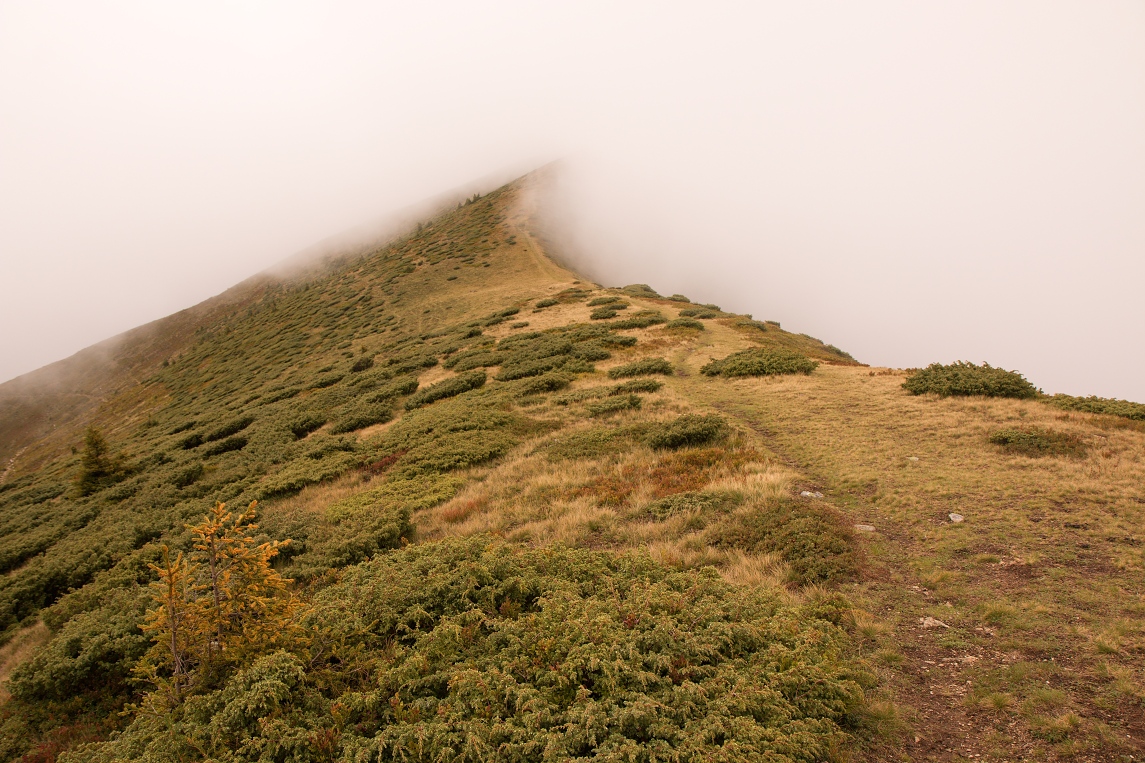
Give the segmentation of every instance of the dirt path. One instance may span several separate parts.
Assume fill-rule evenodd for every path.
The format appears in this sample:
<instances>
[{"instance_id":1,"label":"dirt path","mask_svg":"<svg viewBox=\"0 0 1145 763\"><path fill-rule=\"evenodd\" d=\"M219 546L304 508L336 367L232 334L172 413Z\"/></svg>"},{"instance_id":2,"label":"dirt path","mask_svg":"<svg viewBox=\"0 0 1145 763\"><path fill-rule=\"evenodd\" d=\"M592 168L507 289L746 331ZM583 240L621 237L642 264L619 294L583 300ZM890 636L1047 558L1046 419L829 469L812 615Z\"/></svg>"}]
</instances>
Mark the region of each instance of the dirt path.
<instances>
[{"instance_id":1,"label":"dirt path","mask_svg":"<svg viewBox=\"0 0 1145 763\"><path fill-rule=\"evenodd\" d=\"M15 466L16 462L27 449L27 446L19 450L13 457L9 459L4 471L0 475L0 484L4 484Z\"/></svg>"},{"instance_id":2,"label":"dirt path","mask_svg":"<svg viewBox=\"0 0 1145 763\"><path fill-rule=\"evenodd\" d=\"M847 590L860 612L864 653L881 676L881 690L897 705L902 731L895 742L869 752L871 761L905 757L911 760L1141 760L1141 710L1106 706L1088 674L1102 669L1082 651L1055 648L1046 640L1068 636L1064 629L1055 634L1021 625L1001 634L991 617L990 599L1004 592L1020 602L1027 595L1032 607L1053 607L1059 597L1052 584L1022 579L1027 588L1020 597L1007 577L1022 568L1007 559L1034 558L1029 538L1016 529L1019 517L996 481L1007 477L964 462L977 453L961 443L945 452L941 449L951 433L929 422L911 419L911 402L896 394L898 379L873 379L857 369L820 369L815 377L779 380L711 380L694 373L710 355L722 356L742 342L721 327L711 325L705 339L679 351L674 360L686 371L674 386L695 404L715 410L753 434L760 444L804 478L797 490L817 490L856 525L875 526L875 531L856 531L868 563L862 580ZM955 554L994 550L1002 559L982 566L989 572L945 570L966 560L945 557L953 543ZM953 528L946 516L951 505L973 507L982 513L981 526ZM997 412L959 409L960 427ZM920 478L916 453L942 465ZM1113 588L1094 585L1092 596L1114 598ZM1117 611L1111 600L1101 617L1112 619Z\"/></svg>"}]
</instances>

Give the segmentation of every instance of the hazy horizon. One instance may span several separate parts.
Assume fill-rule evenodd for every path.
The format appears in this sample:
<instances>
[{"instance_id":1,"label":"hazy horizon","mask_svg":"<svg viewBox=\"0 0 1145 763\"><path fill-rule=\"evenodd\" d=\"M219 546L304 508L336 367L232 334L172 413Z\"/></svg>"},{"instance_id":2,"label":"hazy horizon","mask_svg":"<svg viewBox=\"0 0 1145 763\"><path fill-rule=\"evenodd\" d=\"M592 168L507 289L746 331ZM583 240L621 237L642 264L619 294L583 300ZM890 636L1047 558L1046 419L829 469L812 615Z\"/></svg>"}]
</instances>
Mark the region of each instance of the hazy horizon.
<instances>
[{"instance_id":1,"label":"hazy horizon","mask_svg":"<svg viewBox=\"0 0 1145 763\"><path fill-rule=\"evenodd\" d=\"M907 367L964 359L1017 369L1046 391L1145 400L1145 361L1130 349L1145 342L1145 129L1145 5L1135 2L783 3L549 5L502 2L481 7L446 2L393 10L360 3L149 3L5 3L0 16L0 382L21 375L104 339L197 303L332 235L478 179L562 159L559 217L579 269L608 285L642 282L816 336L871 364Z\"/></svg>"}]
</instances>

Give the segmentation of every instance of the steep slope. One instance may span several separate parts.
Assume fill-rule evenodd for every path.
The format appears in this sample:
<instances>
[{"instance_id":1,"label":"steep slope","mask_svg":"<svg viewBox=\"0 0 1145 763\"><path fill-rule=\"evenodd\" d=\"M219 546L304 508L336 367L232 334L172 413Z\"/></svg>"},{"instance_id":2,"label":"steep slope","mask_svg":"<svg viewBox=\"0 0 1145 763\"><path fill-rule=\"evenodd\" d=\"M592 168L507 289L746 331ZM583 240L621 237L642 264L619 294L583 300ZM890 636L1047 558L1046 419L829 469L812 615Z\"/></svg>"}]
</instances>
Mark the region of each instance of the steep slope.
<instances>
[{"instance_id":1,"label":"steep slope","mask_svg":"<svg viewBox=\"0 0 1145 763\"><path fill-rule=\"evenodd\" d=\"M95 377L77 371L63 390L100 389L99 400L77 406L44 395L69 416L25 429L26 449L0 486L0 677L9 675L0 736L6 758L89 760L250 759L670 759L785 760L1010 757L1118 759L1141 751L1141 601L1144 425L1122 418L1058 410L1042 400L912 397L901 388L904 372L868 368L813 338L638 285L606 290L553 263L533 228L533 176L429 219L408 235L341 259L303 277L254 282L198 314L147 326ZM995 430L1018 427L1054 430L1077 446L1068 454L1032 459L988 442ZM257 528L233 516L211 531L204 517L217 501L254 510Z\"/></svg>"}]
</instances>

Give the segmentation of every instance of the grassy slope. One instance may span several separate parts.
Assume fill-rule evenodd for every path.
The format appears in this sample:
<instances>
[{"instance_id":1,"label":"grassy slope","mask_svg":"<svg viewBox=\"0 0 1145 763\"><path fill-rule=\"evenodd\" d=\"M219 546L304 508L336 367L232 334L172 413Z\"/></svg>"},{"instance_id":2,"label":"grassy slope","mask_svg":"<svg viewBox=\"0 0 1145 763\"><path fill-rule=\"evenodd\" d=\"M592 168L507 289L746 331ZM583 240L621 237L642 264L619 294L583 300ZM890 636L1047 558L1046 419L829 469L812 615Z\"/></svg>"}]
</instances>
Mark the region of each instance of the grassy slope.
<instances>
[{"instance_id":1,"label":"grassy slope","mask_svg":"<svg viewBox=\"0 0 1145 763\"><path fill-rule=\"evenodd\" d=\"M565 543L593 548L647 547L659 560L686 568L712 564L731 582L768 587L794 603L816 595L818 587L791 585L798 555L747 537L757 517L792 508L839 521L837 531L863 558L859 571L828 577L857 603L855 645L883 677L868 716L886 727L855 751L865 758L949 759L976 754L1000 758L1137 755L1142 735L1141 556L1145 431L1121 420L1057 411L1039 402L912 398L900 389L902 374L854 366L815 340L725 314L704 321L705 331L654 326L615 332L638 339L553 393L525 394L525 381L500 382L494 365L486 388L455 398L464 416L506 413L505 425L488 431L506 445L492 459L432 474L419 466L413 428L453 403L407 412L397 405L394 420L335 437L328 424L296 443L272 439L284 420L306 410L340 411L354 405L353 375L329 387L316 387L361 356L377 356L379 368L421 352L445 359L454 348L588 321L595 290L546 258L529 228L529 210L515 187L447 215L424 233L310 280L260 292L250 304L218 315L190 341L173 342L161 355L179 357L162 371L155 353L142 384L125 383L94 412L80 408L53 436L35 442L36 459L18 460L1 497L17 514L34 507L45 545L5 573L5 586L50 579L49 605L71 586L88 586L59 600L45 617L56 628L122 578L130 560L154 553L154 538L179 540L177 528L217 497L244 501L315 455L330 469L263 503L263 523L274 535L310 538L294 564L329 553L330 535L355 531L332 520L327 510L399 481L356 466L397 453L399 467L430 473L431 491L411 503L419 541L485 532L527 544ZM89 416L134 463L161 449L175 458L134 479L136 492L77 500L50 487L65 487L78 467L71 450ZM757 345L786 347L825 361L811 376L732 380L699 375L706 360ZM1032 459L1004 454L985 440L992 430L1014 422L1076 432L1091 446L1083 459ZM667 455L641 444L648 427L688 412L718 412L734 425L730 440ZM607 369L643 357L668 357L678 368L660 391L640 394L639 408L606 412ZM181 424L202 433L250 410L256 417L246 449L207 458L176 446ZM44 578L54 554L66 560L127 525L136 539L92 562L75 582ZM30 617L12 629L0 674L44 636ZM671 319L687 304L612 290L631 304L617 318L656 309ZM497 310L521 306L522 312L466 340L466 326ZM534 313L526 304L573 286L593 292ZM186 487L170 488L171 475L202 461L204 477ZM415 370L422 388L456 374L440 364ZM27 528L12 522L0 531L0 550L10 547ZM282 389L301 390L293 397L269 403ZM802 490L823 491L824 499L799 499ZM853 523L871 524L876 532L848 532ZM456 447L454 441L433 441L431 451ZM928 615L950 627L920 627ZM959 525L946 519L950 511L967 516ZM26 496L45 486L47 499Z\"/></svg>"}]
</instances>

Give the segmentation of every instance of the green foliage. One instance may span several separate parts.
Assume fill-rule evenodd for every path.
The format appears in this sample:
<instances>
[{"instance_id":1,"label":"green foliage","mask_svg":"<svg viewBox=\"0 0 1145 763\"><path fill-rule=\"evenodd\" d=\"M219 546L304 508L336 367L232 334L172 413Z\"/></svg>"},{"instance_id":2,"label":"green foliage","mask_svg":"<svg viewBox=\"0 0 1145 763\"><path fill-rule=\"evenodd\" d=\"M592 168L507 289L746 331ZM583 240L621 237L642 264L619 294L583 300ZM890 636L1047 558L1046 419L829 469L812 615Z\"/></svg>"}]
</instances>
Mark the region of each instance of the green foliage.
<instances>
[{"instance_id":1,"label":"green foliage","mask_svg":"<svg viewBox=\"0 0 1145 763\"><path fill-rule=\"evenodd\" d=\"M687 296L680 294L673 294L665 298L671 301L686 303L690 303L691 301Z\"/></svg>"},{"instance_id":2,"label":"green foliage","mask_svg":"<svg viewBox=\"0 0 1145 763\"><path fill-rule=\"evenodd\" d=\"M128 694L132 667L148 650L149 640L138 627L144 617L148 599L142 588L112 590L101 606L71 618L45 647L34 654L32 658L16 667L8 681L7 688L13 697L24 702L47 701L62 701L72 696L104 693L122 695Z\"/></svg>"},{"instance_id":3,"label":"green foliage","mask_svg":"<svg viewBox=\"0 0 1145 763\"><path fill-rule=\"evenodd\" d=\"M586 409L590 416L597 417L605 416L624 411L638 409L641 405L641 398L633 393L627 395L609 396L597 402L586 404Z\"/></svg>"},{"instance_id":4,"label":"green foliage","mask_svg":"<svg viewBox=\"0 0 1145 763\"><path fill-rule=\"evenodd\" d=\"M608 370L608 377L615 379L656 374L671 375L675 372L670 362L662 358L646 358L613 368Z\"/></svg>"},{"instance_id":5,"label":"green foliage","mask_svg":"<svg viewBox=\"0 0 1145 763\"><path fill-rule=\"evenodd\" d=\"M200 454L205 458L219 455L226 453L243 449L248 443L248 438L240 436L234 436L216 443L204 449Z\"/></svg>"},{"instance_id":6,"label":"green foliage","mask_svg":"<svg viewBox=\"0 0 1145 763\"><path fill-rule=\"evenodd\" d=\"M697 330L701 331L705 330L705 326L700 321L689 318L679 318L670 321L666 324L666 328L671 329L682 329Z\"/></svg>"},{"instance_id":7,"label":"green foliage","mask_svg":"<svg viewBox=\"0 0 1145 763\"><path fill-rule=\"evenodd\" d=\"M612 306L601 307L596 309L591 312L589 316L591 320L602 320L614 318L617 314L617 310Z\"/></svg>"},{"instance_id":8,"label":"green foliage","mask_svg":"<svg viewBox=\"0 0 1145 763\"><path fill-rule=\"evenodd\" d=\"M217 760L479 760L520 761L569 759L806 762L826 760L844 739L852 715L861 703L867 676L842 657L848 641L831 608L818 603L794 607L757 588L729 586L712 570L674 572L643 556L566 549L522 549L479 538L413 546L348 570L342 581L319 594L311 622L326 638L309 656L273 652L252 664L215 691L186 701L181 717L160 722L141 714L118 738L73 754L73 761L168 760L208 757Z\"/></svg>"},{"instance_id":9,"label":"green foliage","mask_svg":"<svg viewBox=\"0 0 1145 763\"><path fill-rule=\"evenodd\" d=\"M550 307L560 305L560 300L552 298L547 298L537 301L535 304L535 309L539 310Z\"/></svg>"},{"instance_id":10,"label":"green foliage","mask_svg":"<svg viewBox=\"0 0 1145 763\"><path fill-rule=\"evenodd\" d=\"M121 459L111 455L109 446L100 431L92 427L86 429L84 447L81 459L81 470L76 480L76 489L79 496L85 497L127 478L127 471Z\"/></svg>"},{"instance_id":11,"label":"green foliage","mask_svg":"<svg viewBox=\"0 0 1145 763\"><path fill-rule=\"evenodd\" d=\"M1085 455L1086 445L1080 437L1069 433L1057 432L1037 427L1026 427L1024 428L1007 428L993 432L989 437L989 442L999 446L1006 452L1032 457L1051 456L1067 456L1080 457Z\"/></svg>"},{"instance_id":12,"label":"green foliage","mask_svg":"<svg viewBox=\"0 0 1145 763\"><path fill-rule=\"evenodd\" d=\"M373 358L368 356L359 358L351 365L350 370L351 373L360 373L369 370L374 366L375 362Z\"/></svg>"},{"instance_id":13,"label":"green foliage","mask_svg":"<svg viewBox=\"0 0 1145 763\"><path fill-rule=\"evenodd\" d=\"M956 396L979 396L1029 399L1039 395L1039 390L1016 371L1007 371L984 363L980 366L964 361L959 361L949 365L936 363L915 372L905 380L902 386L912 395L934 393L941 397Z\"/></svg>"},{"instance_id":14,"label":"green foliage","mask_svg":"<svg viewBox=\"0 0 1145 763\"><path fill-rule=\"evenodd\" d=\"M666 323L667 319L662 314L657 311L639 311L630 317L624 319L612 321L606 325L610 328L616 330L636 329L647 328L651 326Z\"/></svg>"},{"instance_id":15,"label":"green foliage","mask_svg":"<svg viewBox=\"0 0 1145 763\"><path fill-rule=\"evenodd\" d=\"M380 402L362 401L345 411L332 425L330 431L335 434L346 433L389 421L393 418L393 407L388 401Z\"/></svg>"},{"instance_id":16,"label":"green foliage","mask_svg":"<svg viewBox=\"0 0 1145 763\"><path fill-rule=\"evenodd\" d=\"M680 317L689 317L695 319L713 319L719 317L719 312L705 307L694 307L684 309L679 311Z\"/></svg>"},{"instance_id":17,"label":"green foliage","mask_svg":"<svg viewBox=\"0 0 1145 763\"><path fill-rule=\"evenodd\" d=\"M204 438L206 442L213 442L227 438L244 430L254 422L254 416L245 416L227 423L206 434Z\"/></svg>"},{"instance_id":18,"label":"green foliage","mask_svg":"<svg viewBox=\"0 0 1145 763\"><path fill-rule=\"evenodd\" d=\"M326 416L322 414L312 412L308 412L300 416L289 423L288 427L296 439L302 439L325 424L327 420Z\"/></svg>"},{"instance_id":19,"label":"green foliage","mask_svg":"<svg viewBox=\"0 0 1145 763\"><path fill-rule=\"evenodd\" d=\"M647 443L653 448L674 449L703 445L720 440L728 434L727 423L721 417L714 415L705 415L685 414L670 422L656 423L649 428L645 438Z\"/></svg>"},{"instance_id":20,"label":"green foliage","mask_svg":"<svg viewBox=\"0 0 1145 763\"><path fill-rule=\"evenodd\" d=\"M636 297L660 298L660 295L647 284L632 284L622 288L621 291Z\"/></svg>"},{"instance_id":21,"label":"green foliage","mask_svg":"<svg viewBox=\"0 0 1145 763\"><path fill-rule=\"evenodd\" d=\"M797 585L836 584L852 579L858 568L858 556L852 531L845 518L835 510L820 501L787 499L776 507L753 513L733 523L721 524L709 539L714 545L735 547L751 553L770 553L780 555L789 566L789 581Z\"/></svg>"},{"instance_id":22,"label":"green foliage","mask_svg":"<svg viewBox=\"0 0 1145 763\"><path fill-rule=\"evenodd\" d=\"M1145 404L1132 402L1126 400L1102 398L1094 396L1084 397L1078 397L1062 394L1056 394L1047 399L1051 405L1066 410L1108 415L1118 416L1138 421L1145 421Z\"/></svg>"},{"instance_id":23,"label":"green foliage","mask_svg":"<svg viewBox=\"0 0 1145 763\"><path fill-rule=\"evenodd\" d=\"M536 395L560 390L566 388L571 384L573 376L562 373L546 373L539 376L525 379L517 388L517 393L521 395Z\"/></svg>"},{"instance_id":24,"label":"green foliage","mask_svg":"<svg viewBox=\"0 0 1145 763\"><path fill-rule=\"evenodd\" d=\"M405 406L408 411L440 400L458 395L481 387L486 383L487 377L485 371L471 371L437 383L423 389L413 395L406 401Z\"/></svg>"},{"instance_id":25,"label":"green foliage","mask_svg":"<svg viewBox=\"0 0 1145 763\"><path fill-rule=\"evenodd\" d=\"M622 395L636 393L651 393L659 391L663 387L663 383L655 379L643 378L635 378L612 387L608 392L609 395Z\"/></svg>"},{"instance_id":26,"label":"green foliage","mask_svg":"<svg viewBox=\"0 0 1145 763\"><path fill-rule=\"evenodd\" d=\"M590 307L597 307L605 305L616 306L612 309L622 309L627 307L629 303L625 302L618 296L613 295L609 296L603 296L589 300L586 304Z\"/></svg>"},{"instance_id":27,"label":"green foliage","mask_svg":"<svg viewBox=\"0 0 1145 763\"><path fill-rule=\"evenodd\" d=\"M590 429L576 431L556 437L538 448L551 461L557 461L577 459L592 459L623 452L631 448L632 440L623 429L595 427Z\"/></svg>"},{"instance_id":28,"label":"green foliage","mask_svg":"<svg viewBox=\"0 0 1145 763\"><path fill-rule=\"evenodd\" d=\"M700 369L702 374L710 376L740 377L745 376L760 376L790 374L810 374L819 364L798 353L789 350L776 348L752 348L728 356L720 360L712 360Z\"/></svg>"}]
</instances>

